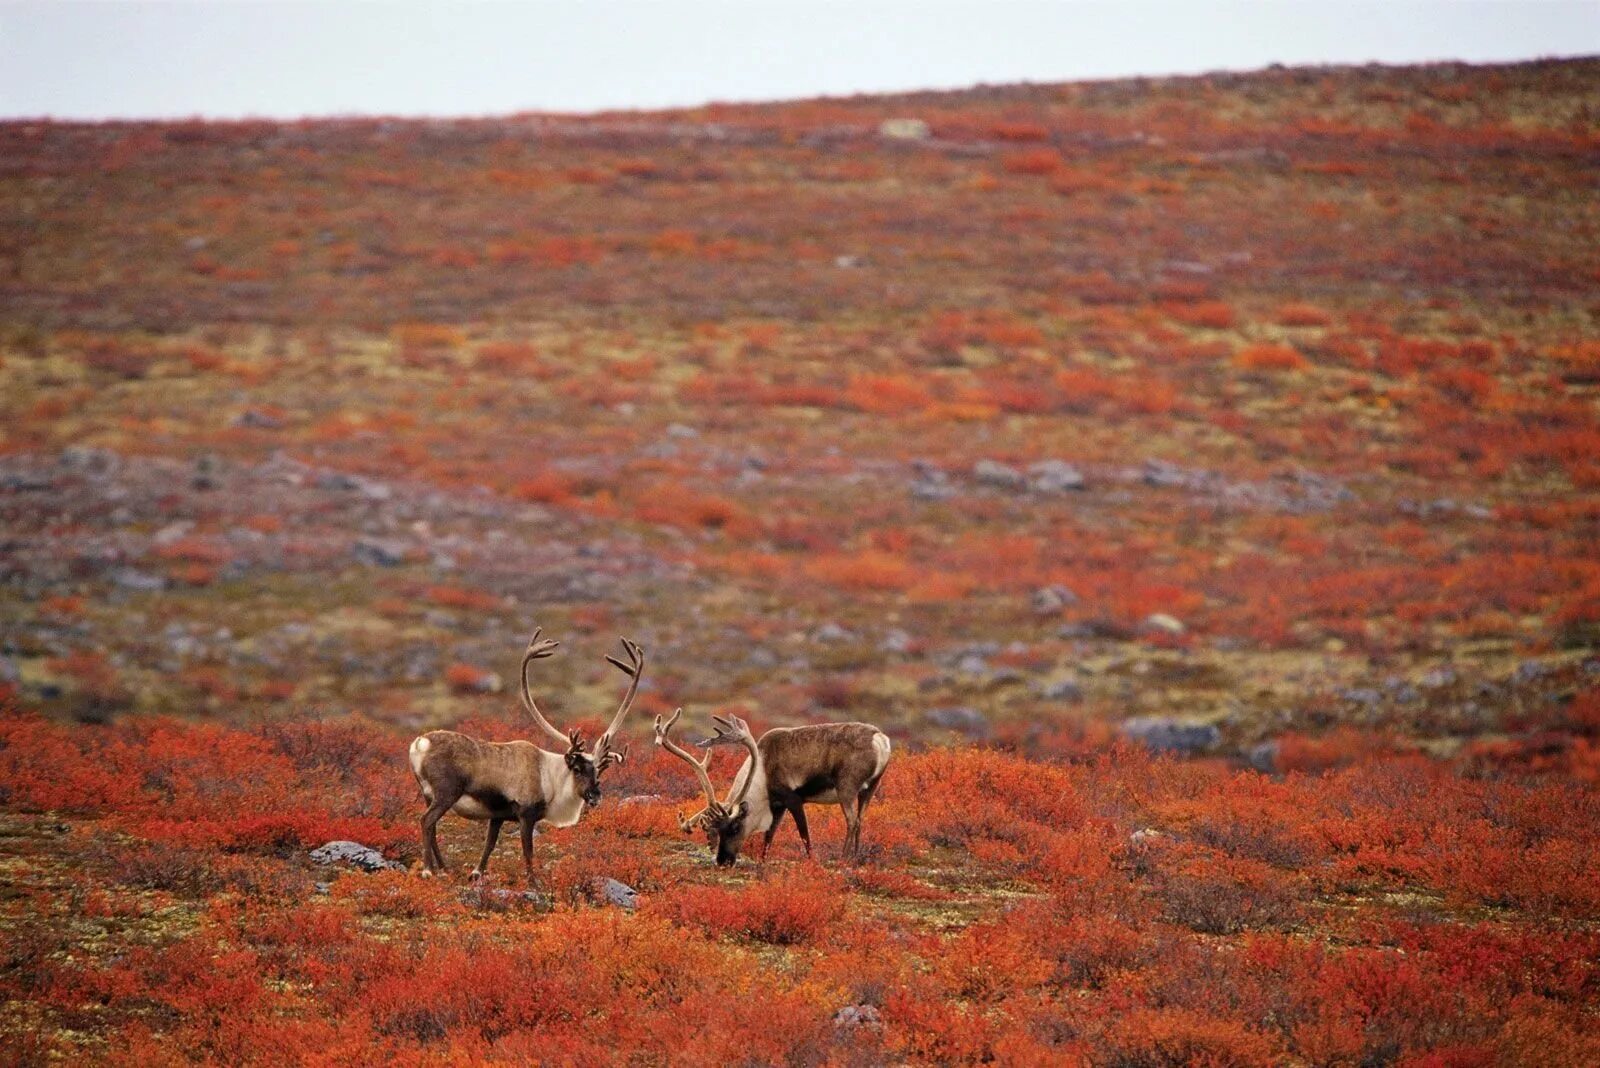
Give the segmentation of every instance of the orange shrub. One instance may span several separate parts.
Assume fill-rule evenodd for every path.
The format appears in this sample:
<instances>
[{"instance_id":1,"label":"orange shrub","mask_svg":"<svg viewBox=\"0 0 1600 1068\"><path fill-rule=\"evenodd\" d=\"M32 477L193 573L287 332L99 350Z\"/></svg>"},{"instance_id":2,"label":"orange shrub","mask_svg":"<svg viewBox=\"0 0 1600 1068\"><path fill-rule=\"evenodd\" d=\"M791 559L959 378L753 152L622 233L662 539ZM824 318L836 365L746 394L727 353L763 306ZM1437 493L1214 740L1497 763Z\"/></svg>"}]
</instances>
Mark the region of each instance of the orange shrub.
<instances>
[{"instance_id":1,"label":"orange shrub","mask_svg":"<svg viewBox=\"0 0 1600 1068\"><path fill-rule=\"evenodd\" d=\"M1297 350L1289 346L1266 343L1258 343L1246 347L1238 352L1234 358L1234 365L1246 371L1292 371L1306 369L1310 365Z\"/></svg>"}]
</instances>

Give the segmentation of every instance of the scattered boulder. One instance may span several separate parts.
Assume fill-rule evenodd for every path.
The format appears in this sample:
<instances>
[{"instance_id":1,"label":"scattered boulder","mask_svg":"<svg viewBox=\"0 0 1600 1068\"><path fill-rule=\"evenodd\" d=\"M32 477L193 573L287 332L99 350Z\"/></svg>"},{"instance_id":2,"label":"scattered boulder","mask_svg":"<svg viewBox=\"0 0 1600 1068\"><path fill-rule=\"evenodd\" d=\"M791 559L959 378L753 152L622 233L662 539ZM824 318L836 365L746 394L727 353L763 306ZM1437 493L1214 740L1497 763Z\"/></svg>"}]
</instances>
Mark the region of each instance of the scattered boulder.
<instances>
[{"instance_id":1,"label":"scattered boulder","mask_svg":"<svg viewBox=\"0 0 1600 1068\"><path fill-rule=\"evenodd\" d=\"M812 642L822 644L841 643L855 640L855 634L842 626L834 622L827 622L813 630L810 636Z\"/></svg>"},{"instance_id":2,"label":"scattered boulder","mask_svg":"<svg viewBox=\"0 0 1600 1068\"><path fill-rule=\"evenodd\" d=\"M988 719L982 712L969 706L954 706L929 710L925 715L926 720L936 726L957 731L974 738L987 736L990 730Z\"/></svg>"},{"instance_id":3,"label":"scattered boulder","mask_svg":"<svg viewBox=\"0 0 1600 1068\"><path fill-rule=\"evenodd\" d=\"M1181 621L1170 615L1162 613L1155 613L1146 617L1141 623L1140 628L1144 633L1155 633L1176 636L1184 634L1187 628Z\"/></svg>"},{"instance_id":4,"label":"scattered boulder","mask_svg":"<svg viewBox=\"0 0 1600 1068\"><path fill-rule=\"evenodd\" d=\"M141 592L150 592L164 590L167 585L166 577L132 568L120 568L112 572L110 579L114 585L126 589Z\"/></svg>"},{"instance_id":5,"label":"scattered boulder","mask_svg":"<svg viewBox=\"0 0 1600 1068\"><path fill-rule=\"evenodd\" d=\"M330 842L310 852L310 859L319 864L346 863L370 872L385 870L403 870L405 865L385 859L380 851L356 842L340 840Z\"/></svg>"},{"instance_id":6,"label":"scattered boulder","mask_svg":"<svg viewBox=\"0 0 1600 1068\"><path fill-rule=\"evenodd\" d=\"M1119 731L1124 737L1142 744L1152 751L1188 755L1204 752L1215 748L1221 740L1220 732L1215 725L1177 719L1172 717L1151 715L1130 718L1119 725Z\"/></svg>"},{"instance_id":7,"label":"scattered boulder","mask_svg":"<svg viewBox=\"0 0 1600 1068\"><path fill-rule=\"evenodd\" d=\"M973 469L973 477L979 484L1005 490L1018 491L1025 489L1028 481L1021 472L1012 466L992 460L985 459L977 462Z\"/></svg>"},{"instance_id":8,"label":"scattered boulder","mask_svg":"<svg viewBox=\"0 0 1600 1068\"><path fill-rule=\"evenodd\" d=\"M1063 679L1042 685L1039 689L1039 696L1046 700L1075 703L1083 700L1085 696L1082 686L1073 679Z\"/></svg>"},{"instance_id":9,"label":"scattered boulder","mask_svg":"<svg viewBox=\"0 0 1600 1068\"><path fill-rule=\"evenodd\" d=\"M1458 680L1458 675L1453 666L1446 664L1428 671L1419 681L1420 687L1430 690L1436 690L1445 688L1453 684Z\"/></svg>"},{"instance_id":10,"label":"scattered boulder","mask_svg":"<svg viewBox=\"0 0 1600 1068\"><path fill-rule=\"evenodd\" d=\"M1246 759L1250 767L1264 774L1273 774L1277 772L1280 749L1280 743L1275 739L1262 742L1254 746L1248 751Z\"/></svg>"},{"instance_id":11,"label":"scattered boulder","mask_svg":"<svg viewBox=\"0 0 1600 1068\"><path fill-rule=\"evenodd\" d=\"M599 901L630 911L637 907L637 890L613 878L603 877L595 881L593 888Z\"/></svg>"},{"instance_id":12,"label":"scattered boulder","mask_svg":"<svg viewBox=\"0 0 1600 1068\"><path fill-rule=\"evenodd\" d=\"M114 474L120 465L120 459L117 454L107 449L76 445L64 448L58 456L58 466L63 470L92 477L104 477Z\"/></svg>"},{"instance_id":13,"label":"scattered boulder","mask_svg":"<svg viewBox=\"0 0 1600 1068\"><path fill-rule=\"evenodd\" d=\"M1070 589L1057 583L1034 590L1031 599L1032 610L1036 615L1045 616L1056 615L1068 606L1077 603L1079 597Z\"/></svg>"},{"instance_id":14,"label":"scattered boulder","mask_svg":"<svg viewBox=\"0 0 1600 1068\"><path fill-rule=\"evenodd\" d=\"M283 427L283 421L275 416L255 409L246 409L231 418L229 422L229 426L246 428L275 430Z\"/></svg>"},{"instance_id":15,"label":"scattered boulder","mask_svg":"<svg viewBox=\"0 0 1600 1068\"><path fill-rule=\"evenodd\" d=\"M1514 682L1518 684L1525 684L1541 678L1550 673L1550 667L1546 663L1536 660L1527 660L1518 665L1512 676Z\"/></svg>"},{"instance_id":16,"label":"scattered boulder","mask_svg":"<svg viewBox=\"0 0 1600 1068\"><path fill-rule=\"evenodd\" d=\"M884 634L880 644L880 650L889 653L903 654L909 651L912 645L912 639L909 633L901 629L896 628L888 631Z\"/></svg>"},{"instance_id":17,"label":"scattered boulder","mask_svg":"<svg viewBox=\"0 0 1600 1068\"><path fill-rule=\"evenodd\" d=\"M932 137L931 126L925 121L917 118L900 117L885 119L878 126L878 135L885 140L917 142L926 141Z\"/></svg>"},{"instance_id":18,"label":"scattered boulder","mask_svg":"<svg viewBox=\"0 0 1600 1068\"><path fill-rule=\"evenodd\" d=\"M404 542L393 539L370 537L361 537L355 542L352 552L357 561L368 566L395 567L405 562L408 548Z\"/></svg>"},{"instance_id":19,"label":"scattered boulder","mask_svg":"<svg viewBox=\"0 0 1600 1068\"><path fill-rule=\"evenodd\" d=\"M845 1006L838 1011L833 1019L835 1026L843 1030L854 1030L858 1028L881 1028L881 1014L876 1007L866 1004Z\"/></svg>"},{"instance_id":20,"label":"scattered boulder","mask_svg":"<svg viewBox=\"0 0 1600 1068\"><path fill-rule=\"evenodd\" d=\"M1045 460L1029 465L1029 488L1038 493L1052 494L1082 490L1086 485L1084 477L1078 469L1071 464L1058 460Z\"/></svg>"}]
</instances>

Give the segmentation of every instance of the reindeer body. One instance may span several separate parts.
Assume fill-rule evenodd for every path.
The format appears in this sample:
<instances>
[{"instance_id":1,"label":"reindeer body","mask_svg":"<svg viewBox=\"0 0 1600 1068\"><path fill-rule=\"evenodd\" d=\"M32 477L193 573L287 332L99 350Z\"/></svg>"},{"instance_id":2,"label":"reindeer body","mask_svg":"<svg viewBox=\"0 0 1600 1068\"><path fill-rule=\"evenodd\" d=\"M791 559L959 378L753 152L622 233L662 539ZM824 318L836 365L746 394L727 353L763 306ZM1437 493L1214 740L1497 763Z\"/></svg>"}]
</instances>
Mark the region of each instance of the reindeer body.
<instances>
[{"instance_id":1,"label":"reindeer body","mask_svg":"<svg viewBox=\"0 0 1600 1068\"><path fill-rule=\"evenodd\" d=\"M527 741L491 742L444 729L414 738L408 750L410 767L428 807L421 819L424 875L444 870L446 865L437 841L437 823L447 811L488 825L483 855L471 874L475 878L484 874L504 822L514 820L519 824L525 872L532 879L532 842L539 824L563 828L577 823L586 808L599 804L601 772L625 758L625 749L614 748L611 743L635 696L644 665L643 650L625 638L622 643L628 662L610 656L606 659L630 677L630 684L619 708L592 751L586 751L576 730L564 736L539 711L528 686L528 667L535 661L551 655L558 643L541 639L536 630L523 657L521 676L523 706L544 734L565 745L565 753L547 751Z\"/></svg>"},{"instance_id":2,"label":"reindeer body","mask_svg":"<svg viewBox=\"0 0 1600 1068\"><path fill-rule=\"evenodd\" d=\"M709 801L705 810L682 822L685 830L702 826L721 866L735 864L745 838L753 832L763 832L763 858L785 812L792 816L809 856L812 850L804 808L808 804L839 804L847 821L846 851L859 853L861 816L875 794L891 755L890 739L879 728L867 723L835 723L771 729L757 742L741 719L718 719L719 735L702 745L741 744L750 753L736 775L725 801L717 802L706 772L707 761L697 760L671 741L669 734L677 715L664 723L657 717L656 742L693 766Z\"/></svg>"},{"instance_id":3,"label":"reindeer body","mask_svg":"<svg viewBox=\"0 0 1600 1068\"><path fill-rule=\"evenodd\" d=\"M561 754L544 750L527 741L489 742L443 729L416 738L410 748L411 767L425 799L433 803L440 795L454 792L457 778L462 780L460 794L447 811L471 820L520 819L524 811L537 810L536 821L558 828L576 824L585 807L581 786Z\"/></svg>"}]
</instances>

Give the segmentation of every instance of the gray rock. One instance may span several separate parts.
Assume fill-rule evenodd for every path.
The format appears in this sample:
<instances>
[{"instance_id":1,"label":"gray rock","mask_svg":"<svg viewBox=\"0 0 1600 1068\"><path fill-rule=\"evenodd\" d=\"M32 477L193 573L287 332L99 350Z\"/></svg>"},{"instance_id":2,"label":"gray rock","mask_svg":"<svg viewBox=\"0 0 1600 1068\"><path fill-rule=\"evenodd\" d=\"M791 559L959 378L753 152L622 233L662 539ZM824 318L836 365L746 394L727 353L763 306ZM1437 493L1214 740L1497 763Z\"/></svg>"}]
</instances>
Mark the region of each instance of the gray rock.
<instances>
[{"instance_id":1,"label":"gray rock","mask_svg":"<svg viewBox=\"0 0 1600 1068\"><path fill-rule=\"evenodd\" d=\"M388 500L392 495L392 490L388 485L380 481L349 473L333 471L320 474L315 482L318 488L340 492L354 492L373 500Z\"/></svg>"},{"instance_id":2,"label":"gray rock","mask_svg":"<svg viewBox=\"0 0 1600 1068\"><path fill-rule=\"evenodd\" d=\"M926 720L936 726L957 731L974 738L987 736L990 730L988 719L982 712L968 705L931 709L925 715Z\"/></svg>"},{"instance_id":3,"label":"gray rock","mask_svg":"<svg viewBox=\"0 0 1600 1068\"><path fill-rule=\"evenodd\" d=\"M223 481L223 460L215 454L207 453L196 457L190 485L197 491L212 491L221 488Z\"/></svg>"},{"instance_id":4,"label":"gray rock","mask_svg":"<svg viewBox=\"0 0 1600 1068\"><path fill-rule=\"evenodd\" d=\"M1129 838L1130 842L1136 845L1142 845L1148 842L1159 840L1168 836L1158 829L1150 828L1142 828L1133 832Z\"/></svg>"},{"instance_id":5,"label":"gray rock","mask_svg":"<svg viewBox=\"0 0 1600 1068\"><path fill-rule=\"evenodd\" d=\"M850 631L835 622L827 622L813 630L810 636L812 642L822 644L838 643L854 641L856 636Z\"/></svg>"},{"instance_id":6,"label":"gray rock","mask_svg":"<svg viewBox=\"0 0 1600 1068\"><path fill-rule=\"evenodd\" d=\"M1277 740L1268 740L1251 747L1247 754L1247 761L1252 768L1265 774L1275 773L1278 767L1280 744Z\"/></svg>"},{"instance_id":7,"label":"gray rock","mask_svg":"<svg viewBox=\"0 0 1600 1068\"><path fill-rule=\"evenodd\" d=\"M1518 684L1526 684L1550 674L1550 666L1538 660L1529 660L1521 663L1515 670L1512 677L1514 682Z\"/></svg>"},{"instance_id":8,"label":"gray rock","mask_svg":"<svg viewBox=\"0 0 1600 1068\"><path fill-rule=\"evenodd\" d=\"M6 656L0 656L0 682L9 683L15 683L21 680L20 668L14 659Z\"/></svg>"},{"instance_id":9,"label":"gray rock","mask_svg":"<svg viewBox=\"0 0 1600 1068\"><path fill-rule=\"evenodd\" d=\"M631 911L637 907L637 890L613 878L605 877L595 881L594 888L605 903Z\"/></svg>"},{"instance_id":10,"label":"gray rock","mask_svg":"<svg viewBox=\"0 0 1600 1068\"><path fill-rule=\"evenodd\" d=\"M280 429L283 425L283 421L274 416L251 408L233 416L229 422L231 426L238 427L261 429Z\"/></svg>"},{"instance_id":11,"label":"gray rock","mask_svg":"<svg viewBox=\"0 0 1600 1068\"><path fill-rule=\"evenodd\" d=\"M912 639L909 633L901 629L895 628L885 633L880 644L880 649L885 652L901 654L906 653L911 647Z\"/></svg>"},{"instance_id":12,"label":"gray rock","mask_svg":"<svg viewBox=\"0 0 1600 1068\"><path fill-rule=\"evenodd\" d=\"M1381 703L1382 695L1379 691L1369 688L1350 688L1340 692L1340 696L1343 700L1370 708L1375 707Z\"/></svg>"},{"instance_id":13,"label":"gray rock","mask_svg":"<svg viewBox=\"0 0 1600 1068\"><path fill-rule=\"evenodd\" d=\"M1181 621L1170 615L1162 613L1155 613L1145 617L1139 628L1146 633L1160 633L1175 636L1185 634L1186 627Z\"/></svg>"},{"instance_id":14,"label":"gray rock","mask_svg":"<svg viewBox=\"0 0 1600 1068\"><path fill-rule=\"evenodd\" d=\"M906 117L886 118L879 124L878 131L880 138L893 141L919 142L928 140L932 135L931 126L924 120Z\"/></svg>"},{"instance_id":15,"label":"gray rock","mask_svg":"<svg viewBox=\"0 0 1600 1068\"><path fill-rule=\"evenodd\" d=\"M1027 479L1019 470L1006 464L986 459L977 462L973 468L973 477L979 484L1007 490L1020 491L1026 487Z\"/></svg>"},{"instance_id":16,"label":"gray rock","mask_svg":"<svg viewBox=\"0 0 1600 1068\"><path fill-rule=\"evenodd\" d=\"M1065 702L1081 702L1084 698L1085 694L1081 685L1072 679L1062 679L1041 686L1039 690L1040 697L1046 700Z\"/></svg>"},{"instance_id":17,"label":"gray rock","mask_svg":"<svg viewBox=\"0 0 1600 1068\"><path fill-rule=\"evenodd\" d=\"M58 466L67 471L94 477L104 477L113 474L120 465L120 457L110 450L87 446L68 446L61 451L58 458Z\"/></svg>"},{"instance_id":18,"label":"gray rock","mask_svg":"<svg viewBox=\"0 0 1600 1068\"><path fill-rule=\"evenodd\" d=\"M910 494L915 500L930 501L938 501L947 499L955 495L956 491L949 483L921 480L911 483Z\"/></svg>"},{"instance_id":19,"label":"gray rock","mask_svg":"<svg viewBox=\"0 0 1600 1068\"><path fill-rule=\"evenodd\" d=\"M404 870L402 864L385 859L380 851L353 841L332 841L310 852L310 858L315 862L321 864L347 863L369 872L384 870Z\"/></svg>"},{"instance_id":20,"label":"gray rock","mask_svg":"<svg viewBox=\"0 0 1600 1068\"><path fill-rule=\"evenodd\" d=\"M958 671L968 675L983 675L988 673L989 665L986 659L981 655L975 652L965 654L958 659L955 666Z\"/></svg>"},{"instance_id":21,"label":"gray rock","mask_svg":"<svg viewBox=\"0 0 1600 1068\"><path fill-rule=\"evenodd\" d=\"M113 584L122 588L142 592L161 591L167 587L167 581L165 577L132 568L120 568L111 573L110 577Z\"/></svg>"},{"instance_id":22,"label":"gray rock","mask_svg":"<svg viewBox=\"0 0 1600 1068\"><path fill-rule=\"evenodd\" d=\"M1053 584L1035 590L1031 598L1032 611L1037 615L1048 616L1057 614L1070 605L1077 603L1078 598L1073 590L1058 584Z\"/></svg>"},{"instance_id":23,"label":"gray rock","mask_svg":"<svg viewBox=\"0 0 1600 1068\"><path fill-rule=\"evenodd\" d=\"M628 805L649 804L658 802L664 800L663 796L659 794L643 794L641 795L633 795L621 798L616 802L620 805Z\"/></svg>"},{"instance_id":24,"label":"gray rock","mask_svg":"<svg viewBox=\"0 0 1600 1068\"><path fill-rule=\"evenodd\" d=\"M1189 482L1191 476L1180 467L1167 461L1156 459L1149 459L1145 463L1142 473L1142 479L1148 485L1160 487L1183 486Z\"/></svg>"},{"instance_id":25,"label":"gray rock","mask_svg":"<svg viewBox=\"0 0 1600 1068\"><path fill-rule=\"evenodd\" d=\"M1086 485L1084 477L1078 469L1071 464L1058 460L1045 460L1030 465L1028 469L1029 477L1029 486L1034 492L1050 494L1082 490Z\"/></svg>"},{"instance_id":26,"label":"gray rock","mask_svg":"<svg viewBox=\"0 0 1600 1068\"><path fill-rule=\"evenodd\" d=\"M316 882L314 885L314 890L317 895L324 895L330 893L333 884L330 882Z\"/></svg>"},{"instance_id":27,"label":"gray rock","mask_svg":"<svg viewBox=\"0 0 1600 1068\"><path fill-rule=\"evenodd\" d=\"M699 431L693 427L682 423L672 423L665 429L668 436L681 439L693 439L699 437Z\"/></svg>"},{"instance_id":28,"label":"gray rock","mask_svg":"<svg viewBox=\"0 0 1600 1068\"><path fill-rule=\"evenodd\" d=\"M405 562L408 546L400 540L370 537L361 537L355 543L351 551L357 561L368 566L395 567Z\"/></svg>"},{"instance_id":29,"label":"gray rock","mask_svg":"<svg viewBox=\"0 0 1600 1068\"><path fill-rule=\"evenodd\" d=\"M1218 728L1211 724L1187 721L1165 716L1142 716L1129 719L1119 725L1119 731L1124 737L1142 744L1152 751L1185 754L1201 753L1215 748L1221 740Z\"/></svg>"},{"instance_id":30,"label":"gray rock","mask_svg":"<svg viewBox=\"0 0 1600 1068\"><path fill-rule=\"evenodd\" d=\"M1458 679L1457 671L1450 665L1446 664L1428 671L1419 681L1422 688L1432 690L1442 689L1455 683Z\"/></svg>"},{"instance_id":31,"label":"gray rock","mask_svg":"<svg viewBox=\"0 0 1600 1068\"><path fill-rule=\"evenodd\" d=\"M845 1030L853 1030L859 1028L878 1028L882 1027L880 1011L875 1007L867 1004L859 1004L842 1007L832 1019L836 1027Z\"/></svg>"}]
</instances>

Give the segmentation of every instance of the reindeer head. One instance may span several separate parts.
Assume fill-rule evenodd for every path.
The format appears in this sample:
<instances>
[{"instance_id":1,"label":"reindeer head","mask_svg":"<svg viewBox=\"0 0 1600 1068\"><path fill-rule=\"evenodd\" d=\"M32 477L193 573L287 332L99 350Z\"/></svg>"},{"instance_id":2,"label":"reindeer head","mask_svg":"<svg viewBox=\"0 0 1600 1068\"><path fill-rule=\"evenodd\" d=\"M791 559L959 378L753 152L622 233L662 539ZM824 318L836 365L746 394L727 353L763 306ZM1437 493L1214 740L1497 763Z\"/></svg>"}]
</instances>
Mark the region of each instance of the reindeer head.
<instances>
[{"instance_id":1,"label":"reindeer head","mask_svg":"<svg viewBox=\"0 0 1600 1068\"><path fill-rule=\"evenodd\" d=\"M552 655L559 642L540 638L541 630L536 628L524 656L521 671L522 701L529 714L546 733L565 746L564 761L585 804L593 808L601 802L600 777L609 767L623 763L629 751L625 745L619 748L613 746L615 733L627 715L637 691L644 666L644 655L641 647L627 638L620 639L627 661L609 655L606 660L630 677L630 684L616 713L591 750L587 749L579 732L575 729L564 735L542 715L532 697L528 680L528 668L531 662Z\"/></svg>"},{"instance_id":2,"label":"reindeer head","mask_svg":"<svg viewBox=\"0 0 1600 1068\"><path fill-rule=\"evenodd\" d=\"M671 740L670 732L682 711L680 707L664 723L659 715L655 721L655 743L689 763L693 768L707 799L706 807L691 817L680 819L680 827L687 835L699 827L715 855L717 866L728 867L735 865L748 832L749 806L745 799L760 759L759 751L747 725L736 717L713 717L718 725L717 735L701 745L705 748L726 744L744 745L751 755L750 771L738 791L725 802L717 800L707 770L712 755L708 753L698 760Z\"/></svg>"}]
</instances>

